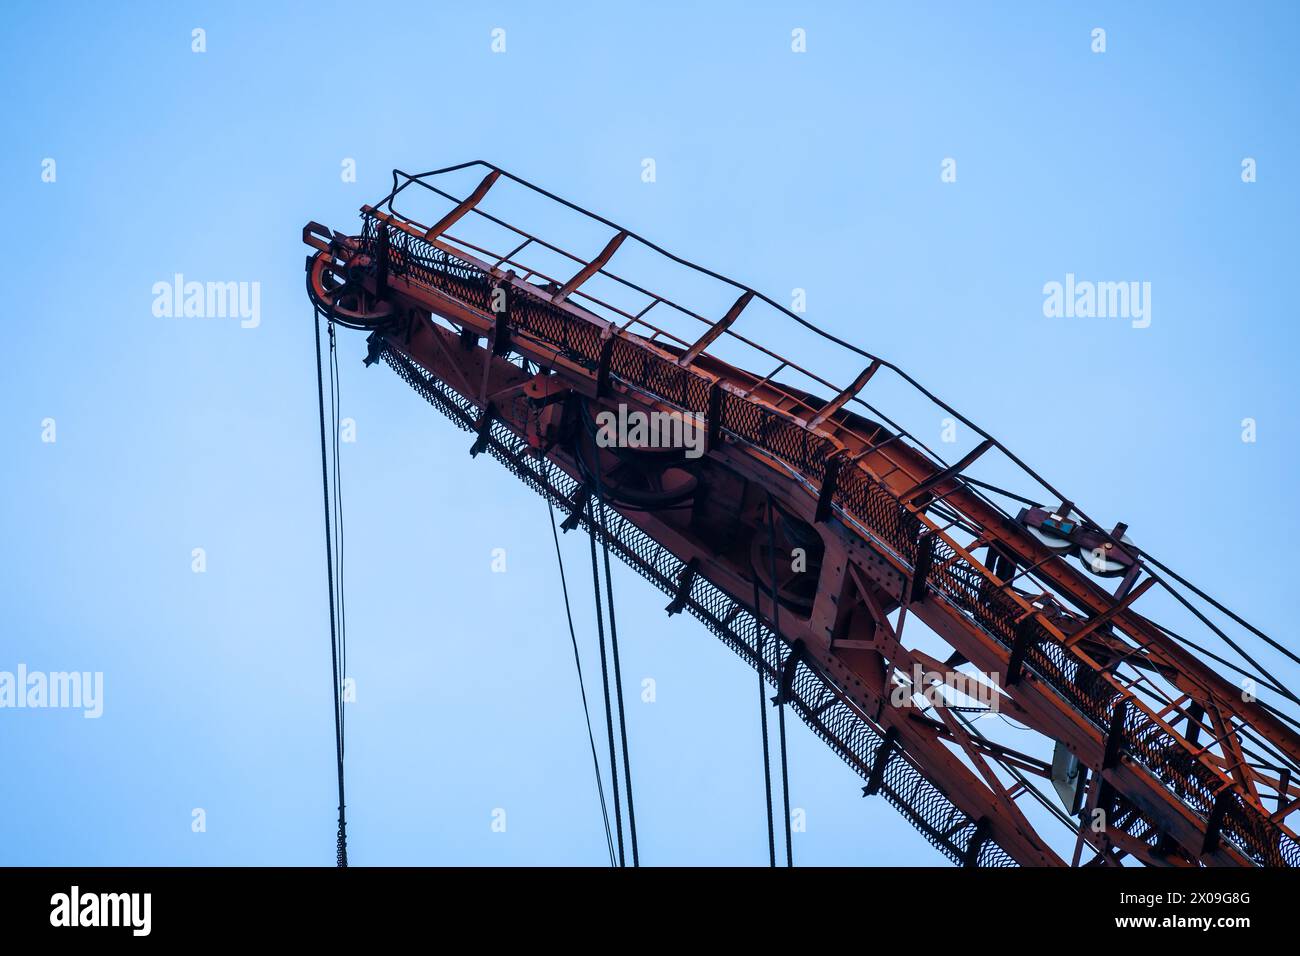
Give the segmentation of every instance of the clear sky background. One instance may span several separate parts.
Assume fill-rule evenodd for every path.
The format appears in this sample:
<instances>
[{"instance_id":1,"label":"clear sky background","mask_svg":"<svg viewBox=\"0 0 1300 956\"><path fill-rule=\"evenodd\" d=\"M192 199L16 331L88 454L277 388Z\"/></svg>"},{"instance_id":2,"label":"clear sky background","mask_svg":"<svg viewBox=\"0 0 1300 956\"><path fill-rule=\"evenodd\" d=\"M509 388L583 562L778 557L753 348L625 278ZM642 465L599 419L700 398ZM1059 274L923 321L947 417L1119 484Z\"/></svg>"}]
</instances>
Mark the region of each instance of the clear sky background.
<instances>
[{"instance_id":1,"label":"clear sky background","mask_svg":"<svg viewBox=\"0 0 1300 956\"><path fill-rule=\"evenodd\" d=\"M677 3L10 3L0 46L5 93L0 206L9 234L0 397L0 669L103 671L105 713L0 710L0 864L332 864L335 814L333 738L311 315L303 290L301 227L310 219L353 230L358 207L387 193L392 166L418 171L482 157L780 299L807 288L809 319L901 365L1009 444L1101 520L1127 520L1134 538L1275 636L1290 641L1296 513L1295 230L1300 217L1294 3ZM351 860L357 864L602 864L604 844L544 505L383 368L362 369L363 336L343 333L343 414L357 421L357 443L344 446L350 663L359 698L349 709L348 778ZM760 864L767 860L754 674L695 621L663 616L664 597L622 567L615 570L642 859L647 864ZM939 864L939 856L797 721L790 725L792 803L807 813L798 864ZM1071 272L1082 278L1152 283L1152 323L1043 317L1042 286ZM154 317L151 287L173 277L261 283L261 323ZM589 675L596 672L584 541L571 534L565 544ZM815 369L823 356L801 339L798 358ZM791 29L807 30L807 53L791 53ZM491 572L492 549L507 549L507 573ZM193 548L207 550L207 573L191 573ZM190 52L194 27L206 29L207 53ZM1258 182L1241 182L1243 158L1257 160ZM656 702L639 702L644 677L656 680ZM957 160L957 183L939 180L946 157ZM506 29L506 53L490 51L494 27ZM507 832L491 832L493 809L507 810ZM191 832L192 809L206 810L207 832ZM1091 52L1093 28L1106 29L1106 53ZM1257 420L1258 441L1240 440L1245 417ZM43 419L57 421L57 442L41 441ZM657 182L640 179L645 157L656 160ZM57 161L57 181L42 182L43 159Z\"/></svg>"}]
</instances>

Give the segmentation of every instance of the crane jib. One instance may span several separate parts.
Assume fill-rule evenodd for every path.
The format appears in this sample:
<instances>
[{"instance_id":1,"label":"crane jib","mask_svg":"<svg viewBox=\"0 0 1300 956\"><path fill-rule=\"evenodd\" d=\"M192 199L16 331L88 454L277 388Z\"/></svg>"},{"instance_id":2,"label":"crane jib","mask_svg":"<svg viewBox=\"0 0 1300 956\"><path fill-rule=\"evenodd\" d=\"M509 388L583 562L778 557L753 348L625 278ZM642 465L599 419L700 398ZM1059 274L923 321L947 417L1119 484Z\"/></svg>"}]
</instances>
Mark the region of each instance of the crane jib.
<instances>
[{"instance_id":1,"label":"crane jib","mask_svg":"<svg viewBox=\"0 0 1300 956\"><path fill-rule=\"evenodd\" d=\"M795 713L952 861L970 865L1042 865L1134 859L1145 864L1300 865L1300 848L1286 818L1300 797L1292 772L1300 758L1300 737L1287 710L1252 698L1211 658L1141 613L1143 595L1158 587L1197 607L1209 597L1186 587L1128 538L1126 525L1100 526L989 435L953 464L944 462L867 400L883 374L907 375L873 355L850 387L838 388L744 336L761 306L808 324L759 293L675 257L631 232L486 164L480 186L461 200L440 188L442 172L394 175L394 191L376 206L363 207L361 232L349 236L309 223L308 292L316 307L338 324L371 332L368 364L381 359L458 426L475 433L473 451L489 453L567 514L566 527L587 526L593 486L611 550L671 597L669 609L694 615L790 698ZM485 210L509 186L533 191L608 228L613 234L587 257L571 254ZM637 246L733 287L733 307L711 320L621 274L619 262ZM999 690L998 711L1047 741L1043 756L1022 752L983 730L971 709L918 684L960 666L972 666ZM998 456L1035 481L1040 502L1010 512L1001 502L1023 500L974 478L977 467ZM453 206L430 229L394 210L393 200L424 188ZM1059 853L1020 808L1024 798L1040 801L1068 831L1074 852ZM642 422L688 422L693 452L628 436ZM774 373L751 372L712 353L735 340L764 352L778 363ZM952 649L949 664L931 659L902 635L914 616ZM648 321L655 308L701 319L709 330L683 338ZM477 216L511 233L498 249L458 236ZM559 277L534 269L526 253L541 247L574 263ZM644 295L642 307L611 303L611 282ZM1197 618L1253 665L1249 652L1203 614ZM1262 672L1260 686L1290 706L1286 688ZM796 374L816 384L821 393L786 383Z\"/></svg>"}]
</instances>

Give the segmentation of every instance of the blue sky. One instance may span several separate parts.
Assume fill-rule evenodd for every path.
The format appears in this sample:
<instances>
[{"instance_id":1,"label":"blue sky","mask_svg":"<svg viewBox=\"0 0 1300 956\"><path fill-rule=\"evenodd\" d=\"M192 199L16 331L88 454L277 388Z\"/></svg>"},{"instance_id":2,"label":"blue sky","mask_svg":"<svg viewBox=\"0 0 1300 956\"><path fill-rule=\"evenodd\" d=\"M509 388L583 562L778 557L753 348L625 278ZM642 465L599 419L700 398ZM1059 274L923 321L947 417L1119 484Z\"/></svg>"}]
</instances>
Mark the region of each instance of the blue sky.
<instances>
[{"instance_id":1,"label":"blue sky","mask_svg":"<svg viewBox=\"0 0 1300 956\"><path fill-rule=\"evenodd\" d=\"M809 319L901 365L1010 445L1098 518L1128 521L1134 538L1276 637L1289 640L1290 557L1300 522L1286 498L1296 479L1294 233L1300 207L1294 5L1128 4L560 4L326 3L90 5L20 3L0 39L7 98L0 209L11 230L5 372L0 377L0 669L103 671L105 713L0 710L0 862L23 864L327 864L333 861L333 744L310 311L303 293L301 228L309 218L349 230L360 206L387 193L391 168L426 169L483 157L779 299L806 288ZM362 864L600 864L605 853L544 505L383 369L361 369L362 336L342 334L344 415L357 421L357 443L344 446L350 660L359 700L349 708L348 783L352 862ZM661 595L621 567L616 572L642 860L651 864L762 863L766 856L754 675L694 621L663 616ZM940 863L940 858L798 723L791 725L792 803L808 814L794 854L803 864ZM1152 283L1152 323L1044 317L1042 288L1066 276ZM179 272L194 280L260 282L260 323L155 317L151 287ZM823 346L773 327L766 342L846 381L853 373ZM565 540L584 648L593 650L583 540ZM791 29L807 30L807 53L790 52ZM657 682L653 705L635 694L645 676ZM507 549L507 573L491 572L492 549ZM493 809L508 811L507 833L490 831ZM191 573L193 548L206 549L207 573ZM940 182L943 159L957 160L957 182ZM192 809L206 810L207 832L191 832ZM207 52L191 52L193 28L206 30ZM1245 157L1257 161L1258 181L1241 182ZM1258 441L1240 440L1246 417L1257 421ZM656 160L656 182L641 181L643 158ZM506 53L489 48L496 27L506 29ZM1091 52L1095 27L1106 29L1106 52ZM340 179L343 160L356 160L357 182ZM41 441L44 419L55 419L57 442Z\"/></svg>"}]
</instances>

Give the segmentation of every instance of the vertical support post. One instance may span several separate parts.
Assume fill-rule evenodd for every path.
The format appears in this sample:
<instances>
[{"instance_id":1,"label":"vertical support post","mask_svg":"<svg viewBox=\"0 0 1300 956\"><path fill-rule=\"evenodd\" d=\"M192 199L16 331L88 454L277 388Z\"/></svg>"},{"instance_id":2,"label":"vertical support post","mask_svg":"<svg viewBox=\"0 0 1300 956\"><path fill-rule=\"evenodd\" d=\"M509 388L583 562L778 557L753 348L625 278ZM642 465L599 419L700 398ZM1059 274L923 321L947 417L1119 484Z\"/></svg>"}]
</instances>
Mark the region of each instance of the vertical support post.
<instances>
[{"instance_id":1,"label":"vertical support post","mask_svg":"<svg viewBox=\"0 0 1300 956\"><path fill-rule=\"evenodd\" d=\"M803 642L800 638L794 642L789 653L782 664L777 695L773 699L774 704L784 704L792 699L792 689L798 663L803 659L805 648ZM780 636L777 632L776 637L779 645Z\"/></svg>"},{"instance_id":2,"label":"vertical support post","mask_svg":"<svg viewBox=\"0 0 1300 956\"><path fill-rule=\"evenodd\" d=\"M377 227L378 233L375 252L376 266L376 296L382 299L387 291L388 284L390 239L388 223L381 221L377 221Z\"/></svg>"},{"instance_id":3,"label":"vertical support post","mask_svg":"<svg viewBox=\"0 0 1300 956\"><path fill-rule=\"evenodd\" d=\"M1112 712L1103 759L1102 768L1108 769L1118 765L1123 741L1123 726L1129 705L1129 699L1122 698L1116 702Z\"/></svg>"},{"instance_id":4,"label":"vertical support post","mask_svg":"<svg viewBox=\"0 0 1300 956\"><path fill-rule=\"evenodd\" d=\"M919 537L917 543L917 553L908 601L908 603L915 603L923 599L927 591L927 579L933 564L934 554L934 535L922 533Z\"/></svg>"},{"instance_id":5,"label":"vertical support post","mask_svg":"<svg viewBox=\"0 0 1300 956\"><path fill-rule=\"evenodd\" d=\"M887 728L881 743L877 748L873 759L872 768L866 785L862 788L864 797L873 795L879 792L887 766L897 749L898 732L896 728L891 726Z\"/></svg>"},{"instance_id":6,"label":"vertical support post","mask_svg":"<svg viewBox=\"0 0 1300 956\"><path fill-rule=\"evenodd\" d=\"M474 457L486 450L491 436L491 425L496 416L497 412L495 405L489 402L485 408L479 420L476 424L476 439L470 449L470 456Z\"/></svg>"},{"instance_id":7,"label":"vertical support post","mask_svg":"<svg viewBox=\"0 0 1300 956\"><path fill-rule=\"evenodd\" d=\"M722 391L720 382L716 380L710 384L708 393L706 419L706 451L711 451L718 447L721 441L721 424Z\"/></svg>"},{"instance_id":8,"label":"vertical support post","mask_svg":"<svg viewBox=\"0 0 1300 956\"><path fill-rule=\"evenodd\" d=\"M598 359L598 366L596 372L596 392L598 398L608 395L610 391L610 374L612 354L615 338L611 327L606 330L601 343Z\"/></svg>"},{"instance_id":9,"label":"vertical support post","mask_svg":"<svg viewBox=\"0 0 1300 956\"><path fill-rule=\"evenodd\" d=\"M1202 848L1201 855L1204 856L1214 852L1219 848L1223 820L1233 795L1232 789L1226 787L1217 795L1208 818L1204 842Z\"/></svg>"},{"instance_id":10,"label":"vertical support post","mask_svg":"<svg viewBox=\"0 0 1300 956\"><path fill-rule=\"evenodd\" d=\"M700 564L699 559L694 557L680 570L677 589L673 599L666 608L667 614L672 616L684 610Z\"/></svg>"},{"instance_id":11,"label":"vertical support post","mask_svg":"<svg viewBox=\"0 0 1300 956\"><path fill-rule=\"evenodd\" d=\"M828 458L826 462L825 473L820 490L815 513L814 521L818 523L825 522L831 517L833 500L840 471L848 455L843 449L839 449Z\"/></svg>"},{"instance_id":12,"label":"vertical support post","mask_svg":"<svg viewBox=\"0 0 1300 956\"><path fill-rule=\"evenodd\" d=\"M990 826L987 817L981 817L976 823L975 828L963 858L962 864L963 868L974 868L977 864L980 851L988 838Z\"/></svg>"},{"instance_id":13,"label":"vertical support post","mask_svg":"<svg viewBox=\"0 0 1300 956\"><path fill-rule=\"evenodd\" d=\"M512 288L508 280L492 287L489 305L495 316L492 355L500 357L508 355L510 351L510 312Z\"/></svg>"},{"instance_id":14,"label":"vertical support post","mask_svg":"<svg viewBox=\"0 0 1300 956\"><path fill-rule=\"evenodd\" d=\"M1022 676L1024 659L1032 639L1032 616L1026 616L1016 626L1015 636L1009 661L1006 682L1008 686L1016 685Z\"/></svg>"}]
</instances>

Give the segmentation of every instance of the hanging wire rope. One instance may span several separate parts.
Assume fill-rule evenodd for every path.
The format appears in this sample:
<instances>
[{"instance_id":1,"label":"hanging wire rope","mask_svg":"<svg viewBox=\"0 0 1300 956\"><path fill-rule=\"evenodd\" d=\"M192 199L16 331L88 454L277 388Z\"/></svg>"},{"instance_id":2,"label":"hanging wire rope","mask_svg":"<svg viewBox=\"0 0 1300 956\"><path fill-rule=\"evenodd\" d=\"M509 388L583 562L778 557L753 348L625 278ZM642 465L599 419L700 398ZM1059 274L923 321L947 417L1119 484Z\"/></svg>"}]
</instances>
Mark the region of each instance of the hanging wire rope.
<instances>
[{"instance_id":1,"label":"hanging wire rope","mask_svg":"<svg viewBox=\"0 0 1300 956\"><path fill-rule=\"evenodd\" d=\"M606 521L606 510L603 485L600 477L599 460L593 470L595 474L596 498L599 502L599 524L602 547L605 583L606 589L615 684L628 811L629 830L634 868L639 866L639 856L629 752L627 738L623 688L612 584L611 568Z\"/></svg>"},{"instance_id":2,"label":"hanging wire rope","mask_svg":"<svg viewBox=\"0 0 1300 956\"><path fill-rule=\"evenodd\" d=\"M781 765L786 857L787 867L793 867L787 743L785 721L785 696L783 688L778 694L778 718ZM780 643L778 580L776 570L776 555L775 532L776 512L771 493L767 492L768 517L770 588L772 604L773 626L777 641L778 658Z\"/></svg>"},{"instance_id":3,"label":"hanging wire rope","mask_svg":"<svg viewBox=\"0 0 1300 956\"><path fill-rule=\"evenodd\" d=\"M756 574L753 581L754 593L753 599L758 697L763 753L764 786L769 856L769 867L776 867L774 810L772 797L771 768L768 723L766 713L767 703L763 671L767 643L760 620L760 595L758 582Z\"/></svg>"},{"instance_id":4,"label":"hanging wire rope","mask_svg":"<svg viewBox=\"0 0 1300 956\"><path fill-rule=\"evenodd\" d=\"M344 681L348 680L347 655L347 626L344 575L344 535L340 455L341 411L341 392L334 322L329 322L328 327L329 343L330 391L332 416L333 478L334 541L336 592L338 614L339 676ZM346 751L346 697L340 705L341 750Z\"/></svg>"},{"instance_id":5,"label":"hanging wire rope","mask_svg":"<svg viewBox=\"0 0 1300 956\"><path fill-rule=\"evenodd\" d=\"M626 866L626 861L622 822L620 790L618 780L616 746L604 630L601 593L595 535L596 520L591 499L587 503L591 533L589 537L598 639L600 652L602 684L610 764L610 769L617 836L618 858L619 866Z\"/></svg>"},{"instance_id":6,"label":"hanging wire rope","mask_svg":"<svg viewBox=\"0 0 1300 956\"><path fill-rule=\"evenodd\" d=\"M589 536L598 638L601 664L601 679L605 710L610 760L611 792L614 805L618 853L617 866L626 866L621 810L621 800L618 778L606 651L604 635L600 588L595 545L596 525L591 498L587 500ZM601 786L601 798L607 836L609 832L608 815ZM614 624L612 586L609 590L611 628ZM623 719L621 684L619 680L619 699L620 725ZM609 571L607 542L603 540L607 576ZM548 375L554 373L554 360L557 354L545 368ZM626 735L624 730L623 739L625 770L628 766L626 756ZM599 765L595 755L593 738L593 755L600 787ZM636 861L635 824L632 828L634 859ZM580 469L584 465L580 452L576 456ZM615 643L615 662L617 674L617 644ZM613 851L611 842L611 864L613 864ZM558 536L556 536L557 557L558 553ZM584 688L583 695L585 709L586 699ZM590 719L588 715L588 726L590 734ZM572 635L572 623L570 615L570 627ZM577 652L575 637L575 660ZM553 507L552 523L554 535ZM566 611L568 603L566 590ZM551 465L548 460L548 473Z\"/></svg>"},{"instance_id":7,"label":"hanging wire rope","mask_svg":"<svg viewBox=\"0 0 1300 956\"><path fill-rule=\"evenodd\" d=\"M327 579L330 604L330 631L338 795L338 827L336 841L336 862L338 867L347 867L347 856L344 775L344 759L341 688L339 677L339 645L333 552L335 543L331 530L330 472L326 438L326 419L320 333L320 311L314 308L315 346L321 452L323 500L325 524Z\"/></svg>"},{"instance_id":8,"label":"hanging wire rope","mask_svg":"<svg viewBox=\"0 0 1300 956\"><path fill-rule=\"evenodd\" d=\"M611 867L616 865L614 845L601 773L593 733L580 656L572 616L570 600L554 514L554 507L549 497L547 497L548 510L565 606L566 616L573 649L576 669L598 792L609 859Z\"/></svg>"}]
</instances>

